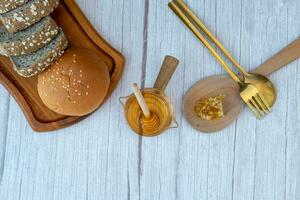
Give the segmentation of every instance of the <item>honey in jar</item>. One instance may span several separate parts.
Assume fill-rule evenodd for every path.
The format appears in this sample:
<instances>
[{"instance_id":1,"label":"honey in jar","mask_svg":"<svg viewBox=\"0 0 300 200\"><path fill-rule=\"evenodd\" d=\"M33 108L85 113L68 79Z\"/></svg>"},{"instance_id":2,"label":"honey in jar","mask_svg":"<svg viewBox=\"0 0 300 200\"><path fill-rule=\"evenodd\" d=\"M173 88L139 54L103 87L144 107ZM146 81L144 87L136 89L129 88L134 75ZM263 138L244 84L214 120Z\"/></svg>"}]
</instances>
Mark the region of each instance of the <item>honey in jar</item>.
<instances>
[{"instance_id":1,"label":"honey in jar","mask_svg":"<svg viewBox=\"0 0 300 200\"><path fill-rule=\"evenodd\" d=\"M124 107L125 111L125 115L129 125L135 132L142 136L155 136L160 134L164 131L170 127L173 121L173 109L169 99L158 90L154 89L143 89L142 93L146 103L148 105L151 115L148 119L143 114L139 104L135 96L133 95L129 96L126 102Z\"/></svg>"}]
</instances>

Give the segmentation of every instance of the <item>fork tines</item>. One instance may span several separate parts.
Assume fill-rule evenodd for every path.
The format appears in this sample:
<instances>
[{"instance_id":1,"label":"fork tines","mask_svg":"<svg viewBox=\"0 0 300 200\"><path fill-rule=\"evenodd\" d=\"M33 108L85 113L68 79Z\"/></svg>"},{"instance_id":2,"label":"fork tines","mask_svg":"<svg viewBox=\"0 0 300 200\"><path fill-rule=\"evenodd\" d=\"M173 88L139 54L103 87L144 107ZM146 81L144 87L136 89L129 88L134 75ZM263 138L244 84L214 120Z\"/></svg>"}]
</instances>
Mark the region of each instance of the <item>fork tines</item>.
<instances>
[{"instance_id":1,"label":"fork tines","mask_svg":"<svg viewBox=\"0 0 300 200\"><path fill-rule=\"evenodd\" d=\"M265 98L259 93L255 93L257 94L251 97L246 103L248 106L257 117L258 119L262 119L263 117L271 112L271 109L268 104Z\"/></svg>"}]
</instances>

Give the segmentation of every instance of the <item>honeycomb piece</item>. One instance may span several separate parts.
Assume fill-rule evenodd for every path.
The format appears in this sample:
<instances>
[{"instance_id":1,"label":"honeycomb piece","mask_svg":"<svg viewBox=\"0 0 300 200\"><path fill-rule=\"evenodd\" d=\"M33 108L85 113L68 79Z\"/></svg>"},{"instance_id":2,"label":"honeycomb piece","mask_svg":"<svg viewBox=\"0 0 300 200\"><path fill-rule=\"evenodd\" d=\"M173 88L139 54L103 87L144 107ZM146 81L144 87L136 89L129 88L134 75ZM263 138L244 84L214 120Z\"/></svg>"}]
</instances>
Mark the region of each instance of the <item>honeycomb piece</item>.
<instances>
[{"instance_id":1,"label":"honeycomb piece","mask_svg":"<svg viewBox=\"0 0 300 200\"><path fill-rule=\"evenodd\" d=\"M203 120L208 120L208 121L224 117L223 107L222 102L224 100L225 96L224 95L220 95L216 97L212 97L204 99L198 100L195 105L195 111L199 117Z\"/></svg>"}]
</instances>

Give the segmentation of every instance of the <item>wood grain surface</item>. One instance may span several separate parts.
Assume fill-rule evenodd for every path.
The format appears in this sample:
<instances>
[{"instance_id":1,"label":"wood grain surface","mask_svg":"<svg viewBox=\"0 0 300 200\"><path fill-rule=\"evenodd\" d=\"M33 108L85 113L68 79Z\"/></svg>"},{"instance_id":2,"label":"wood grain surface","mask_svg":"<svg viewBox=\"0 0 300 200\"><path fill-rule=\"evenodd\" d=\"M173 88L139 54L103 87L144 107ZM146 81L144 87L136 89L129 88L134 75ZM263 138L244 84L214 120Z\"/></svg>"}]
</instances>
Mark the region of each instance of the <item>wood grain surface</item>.
<instances>
[{"instance_id":1,"label":"wood grain surface","mask_svg":"<svg viewBox=\"0 0 300 200\"><path fill-rule=\"evenodd\" d=\"M153 200L273 200L300 200L300 60L296 61L271 76L278 89L278 100L272 115L259 122L248 109L243 110L238 120L229 127L221 132L209 135L197 132L187 123L182 114L182 95L199 79L224 72L215 60L167 7L168 0L110 0L77 0L87 17L105 39L124 54L127 60L123 78L109 101L98 111L82 122L73 127L56 132L42 135L32 131L14 100L1 87L0 92L0 173L1 180L0 191L0 200L64 200L68 199L91 200L101 199L114 200L132 199ZM186 0L191 8L196 11L205 23L239 62L249 70L254 69L291 42L300 36L300 1L294 0ZM149 87L153 85L163 59L166 55L171 55L181 60L180 65L166 89L166 94L172 97L180 127L155 138L142 138L135 135L126 124L118 97L127 95L131 93L130 85L134 82Z\"/></svg>"}]
</instances>

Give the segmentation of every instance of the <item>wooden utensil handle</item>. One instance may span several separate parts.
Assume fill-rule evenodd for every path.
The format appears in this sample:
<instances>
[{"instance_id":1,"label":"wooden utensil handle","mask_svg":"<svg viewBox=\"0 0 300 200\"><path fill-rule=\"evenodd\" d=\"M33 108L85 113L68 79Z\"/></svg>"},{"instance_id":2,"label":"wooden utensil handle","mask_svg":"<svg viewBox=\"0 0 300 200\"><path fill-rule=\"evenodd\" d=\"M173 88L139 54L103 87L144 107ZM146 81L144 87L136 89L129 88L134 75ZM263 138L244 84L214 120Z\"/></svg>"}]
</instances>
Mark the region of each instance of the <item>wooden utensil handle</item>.
<instances>
[{"instance_id":1,"label":"wooden utensil handle","mask_svg":"<svg viewBox=\"0 0 300 200\"><path fill-rule=\"evenodd\" d=\"M252 72L256 73L267 76L274 72L278 70L295 60L300 57L300 38L297 39L282 50L277 54L271 58L259 67Z\"/></svg>"},{"instance_id":2,"label":"wooden utensil handle","mask_svg":"<svg viewBox=\"0 0 300 200\"><path fill-rule=\"evenodd\" d=\"M161 69L159 74L154 85L154 88L158 89L162 91L164 91L167 86L179 63L179 60L171 56L166 56L161 67Z\"/></svg>"},{"instance_id":3,"label":"wooden utensil handle","mask_svg":"<svg viewBox=\"0 0 300 200\"><path fill-rule=\"evenodd\" d=\"M146 119L149 119L151 116L151 114L148 106L144 98L142 93L141 93L140 89L136 83L134 83L133 85L132 83L132 88L135 96L138 102L138 104L139 104L144 116L145 116Z\"/></svg>"}]
</instances>

